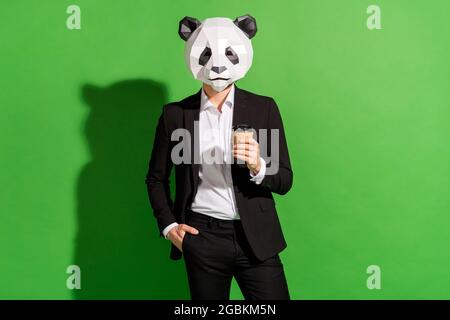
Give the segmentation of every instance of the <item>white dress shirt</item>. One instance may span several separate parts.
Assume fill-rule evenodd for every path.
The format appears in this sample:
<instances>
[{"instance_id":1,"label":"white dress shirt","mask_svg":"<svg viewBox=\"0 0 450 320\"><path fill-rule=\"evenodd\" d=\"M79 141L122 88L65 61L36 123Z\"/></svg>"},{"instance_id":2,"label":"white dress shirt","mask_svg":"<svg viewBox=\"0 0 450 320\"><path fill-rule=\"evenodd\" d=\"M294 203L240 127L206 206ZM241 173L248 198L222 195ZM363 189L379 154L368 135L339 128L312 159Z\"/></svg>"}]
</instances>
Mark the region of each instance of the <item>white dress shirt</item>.
<instances>
[{"instance_id":1,"label":"white dress shirt","mask_svg":"<svg viewBox=\"0 0 450 320\"><path fill-rule=\"evenodd\" d=\"M191 205L191 210L203 214L216 218L226 220L241 219L237 210L233 186L231 170L231 163L233 162L232 145L232 125L235 87L234 83L220 111L215 105L210 102L203 89L201 93L201 101L199 117L199 149L200 154L199 181L197 192ZM259 185L265 177L266 165L264 158L260 157L261 167L257 175L253 175L249 170L250 180ZM165 238L168 232L178 224L173 222L162 231Z\"/></svg>"}]
</instances>

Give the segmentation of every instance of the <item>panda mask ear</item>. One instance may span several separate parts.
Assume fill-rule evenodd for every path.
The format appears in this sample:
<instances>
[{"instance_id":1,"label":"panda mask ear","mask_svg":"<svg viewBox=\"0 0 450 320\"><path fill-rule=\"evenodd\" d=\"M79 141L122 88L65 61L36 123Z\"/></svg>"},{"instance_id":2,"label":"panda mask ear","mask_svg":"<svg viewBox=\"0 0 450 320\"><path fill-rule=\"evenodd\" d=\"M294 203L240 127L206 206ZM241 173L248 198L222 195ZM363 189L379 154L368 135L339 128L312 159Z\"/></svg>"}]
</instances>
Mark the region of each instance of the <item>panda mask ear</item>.
<instances>
[{"instance_id":1,"label":"panda mask ear","mask_svg":"<svg viewBox=\"0 0 450 320\"><path fill-rule=\"evenodd\" d=\"M235 25L239 27L247 36L250 39L254 37L257 31L256 20L250 15L249 14L238 17L233 21Z\"/></svg>"},{"instance_id":2,"label":"panda mask ear","mask_svg":"<svg viewBox=\"0 0 450 320\"><path fill-rule=\"evenodd\" d=\"M201 23L198 19L186 16L179 22L179 28L178 33L181 38L185 41L187 41L192 34L201 24Z\"/></svg>"}]
</instances>

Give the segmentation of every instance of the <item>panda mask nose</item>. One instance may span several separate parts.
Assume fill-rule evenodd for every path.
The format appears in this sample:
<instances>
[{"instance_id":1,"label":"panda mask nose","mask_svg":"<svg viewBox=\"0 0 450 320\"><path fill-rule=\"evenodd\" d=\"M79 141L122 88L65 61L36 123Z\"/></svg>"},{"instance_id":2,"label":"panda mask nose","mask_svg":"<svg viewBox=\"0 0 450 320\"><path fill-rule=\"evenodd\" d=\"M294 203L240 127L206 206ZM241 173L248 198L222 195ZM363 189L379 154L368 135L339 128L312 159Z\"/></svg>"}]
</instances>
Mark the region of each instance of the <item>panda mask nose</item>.
<instances>
[{"instance_id":1,"label":"panda mask nose","mask_svg":"<svg viewBox=\"0 0 450 320\"><path fill-rule=\"evenodd\" d=\"M210 69L213 71L218 74L220 74L228 69L227 68L226 66L221 66L219 67L215 66L214 66Z\"/></svg>"}]
</instances>

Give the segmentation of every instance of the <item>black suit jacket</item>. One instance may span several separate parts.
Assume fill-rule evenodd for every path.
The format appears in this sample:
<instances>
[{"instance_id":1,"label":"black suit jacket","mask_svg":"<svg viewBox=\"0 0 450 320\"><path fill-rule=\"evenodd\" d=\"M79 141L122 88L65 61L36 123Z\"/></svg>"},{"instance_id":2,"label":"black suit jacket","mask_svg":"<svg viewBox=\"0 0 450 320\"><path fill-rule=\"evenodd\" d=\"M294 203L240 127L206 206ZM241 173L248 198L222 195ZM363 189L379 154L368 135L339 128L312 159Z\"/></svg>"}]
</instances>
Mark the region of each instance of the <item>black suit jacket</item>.
<instances>
[{"instance_id":1,"label":"black suit jacket","mask_svg":"<svg viewBox=\"0 0 450 320\"><path fill-rule=\"evenodd\" d=\"M257 185L250 180L249 171L245 166L241 167L235 164L231 165L232 177L237 207L246 237L255 256L261 260L271 257L284 249L286 244L277 214L272 193L285 194L291 189L293 177L283 125L279 110L273 98L258 95L235 87L235 99L233 107L233 124L247 124L256 129L259 143L259 129L268 129L267 149L270 156L270 129L279 129L279 171L275 174L265 176L261 184ZM157 221L161 235L164 228L174 222L185 223L185 210L190 207L196 193L199 181L199 164L194 164L194 121L199 119L201 91L180 101L165 105L158 122L146 182L150 203ZM188 150L189 163L174 164L171 160L171 149L180 142L171 140L171 135L174 130L180 128L187 129L191 134L191 139ZM174 202L170 197L169 177L174 166L176 182ZM175 260L181 258L181 253L176 247L172 245L170 257Z\"/></svg>"}]
</instances>

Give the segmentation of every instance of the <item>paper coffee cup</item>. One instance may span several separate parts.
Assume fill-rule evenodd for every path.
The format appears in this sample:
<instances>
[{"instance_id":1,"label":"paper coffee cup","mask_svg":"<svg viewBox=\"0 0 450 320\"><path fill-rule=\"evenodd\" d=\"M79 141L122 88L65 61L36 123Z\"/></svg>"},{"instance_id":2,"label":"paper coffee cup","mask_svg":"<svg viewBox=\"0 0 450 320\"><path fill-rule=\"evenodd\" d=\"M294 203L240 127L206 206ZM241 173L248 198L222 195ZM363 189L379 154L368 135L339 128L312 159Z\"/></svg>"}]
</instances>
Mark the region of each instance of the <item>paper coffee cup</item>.
<instances>
[{"instance_id":1,"label":"paper coffee cup","mask_svg":"<svg viewBox=\"0 0 450 320\"><path fill-rule=\"evenodd\" d=\"M254 129L249 126L244 124L239 124L241 125L237 125L233 126L233 148L235 144L239 144L248 142L251 138L254 138ZM235 159L235 160L239 166L244 167L246 166L245 161L244 161L240 159Z\"/></svg>"},{"instance_id":2,"label":"paper coffee cup","mask_svg":"<svg viewBox=\"0 0 450 320\"><path fill-rule=\"evenodd\" d=\"M251 131L235 131L234 134L233 139L234 137L234 144L246 143L247 142L252 138L253 138L253 132Z\"/></svg>"},{"instance_id":3,"label":"paper coffee cup","mask_svg":"<svg viewBox=\"0 0 450 320\"><path fill-rule=\"evenodd\" d=\"M234 126L233 127L233 144L245 143L245 142L250 140L250 138L253 138L253 131L255 130L248 125L244 124L239 124Z\"/></svg>"}]
</instances>

